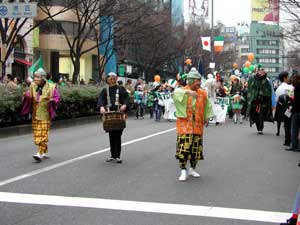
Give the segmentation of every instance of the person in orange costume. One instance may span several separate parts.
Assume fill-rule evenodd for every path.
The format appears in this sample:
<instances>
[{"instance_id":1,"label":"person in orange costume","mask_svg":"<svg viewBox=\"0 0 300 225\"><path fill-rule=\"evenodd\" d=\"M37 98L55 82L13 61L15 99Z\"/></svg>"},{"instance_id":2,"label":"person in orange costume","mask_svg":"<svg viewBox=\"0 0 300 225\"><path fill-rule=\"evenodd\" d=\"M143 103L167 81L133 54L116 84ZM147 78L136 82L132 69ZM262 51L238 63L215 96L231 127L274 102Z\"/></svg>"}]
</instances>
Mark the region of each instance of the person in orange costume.
<instances>
[{"instance_id":1,"label":"person in orange costume","mask_svg":"<svg viewBox=\"0 0 300 225\"><path fill-rule=\"evenodd\" d=\"M174 91L173 99L175 104L177 120L176 119L177 137L177 146L175 158L179 160L181 171L179 181L186 181L188 175L197 178L201 176L195 170L198 160L203 160L203 135L204 125L208 125L209 118L213 117L213 110L205 90L200 88L201 80L201 74L193 67L187 76L187 84L185 87L179 88ZM189 159L191 167L188 172L186 168L187 162Z\"/></svg>"}]
</instances>

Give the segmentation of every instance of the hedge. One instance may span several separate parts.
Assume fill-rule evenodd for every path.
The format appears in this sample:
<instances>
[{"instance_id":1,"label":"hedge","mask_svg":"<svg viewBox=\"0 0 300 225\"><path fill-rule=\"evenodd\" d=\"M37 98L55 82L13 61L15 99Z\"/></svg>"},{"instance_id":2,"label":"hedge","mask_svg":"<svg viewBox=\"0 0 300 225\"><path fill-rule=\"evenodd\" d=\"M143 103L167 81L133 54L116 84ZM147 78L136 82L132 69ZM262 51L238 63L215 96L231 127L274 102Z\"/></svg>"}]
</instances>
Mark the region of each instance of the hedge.
<instances>
[{"instance_id":1,"label":"hedge","mask_svg":"<svg viewBox=\"0 0 300 225\"><path fill-rule=\"evenodd\" d=\"M102 88L93 86L75 86L73 87L58 87L61 98L61 101L57 113L56 119L62 119L79 117L93 115L97 114L96 109L97 102L99 94ZM27 123L31 120L28 116L20 116L20 112L22 105L22 100L23 94L27 88L20 88L16 90L9 90L1 86L0 89L0 127L9 126Z\"/></svg>"}]
</instances>

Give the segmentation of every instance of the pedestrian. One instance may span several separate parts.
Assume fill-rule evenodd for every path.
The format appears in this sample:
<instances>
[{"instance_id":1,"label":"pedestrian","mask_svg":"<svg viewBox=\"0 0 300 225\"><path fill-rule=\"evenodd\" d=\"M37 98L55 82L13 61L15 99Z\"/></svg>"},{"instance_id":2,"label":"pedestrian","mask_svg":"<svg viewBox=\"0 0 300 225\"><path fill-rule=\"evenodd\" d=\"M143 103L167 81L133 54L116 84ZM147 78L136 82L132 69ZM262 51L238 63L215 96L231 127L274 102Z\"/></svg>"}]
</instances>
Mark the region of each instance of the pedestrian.
<instances>
[{"instance_id":1,"label":"pedestrian","mask_svg":"<svg viewBox=\"0 0 300 225\"><path fill-rule=\"evenodd\" d=\"M300 151L299 144L299 140L298 140L300 129L300 75L297 73L295 73L292 78L292 83L294 87L294 95L291 112L292 112L291 127L291 146L285 150L292 151Z\"/></svg>"},{"instance_id":2,"label":"pedestrian","mask_svg":"<svg viewBox=\"0 0 300 225\"><path fill-rule=\"evenodd\" d=\"M249 114L250 128L255 122L258 134L262 135L264 127L264 121L273 122L272 107L272 88L267 78L267 73L263 69L259 68L257 72L254 76L250 77L248 83L248 90L247 97L248 101L247 114L248 116Z\"/></svg>"},{"instance_id":3,"label":"pedestrian","mask_svg":"<svg viewBox=\"0 0 300 225\"><path fill-rule=\"evenodd\" d=\"M21 87L22 81L20 77L14 77L14 83L18 86L16 87Z\"/></svg>"},{"instance_id":4,"label":"pedestrian","mask_svg":"<svg viewBox=\"0 0 300 225\"><path fill-rule=\"evenodd\" d=\"M129 79L126 81L125 88L129 94L130 97L132 95L133 96L135 90L134 89L132 85L132 81L133 80Z\"/></svg>"},{"instance_id":5,"label":"pedestrian","mask_svg":"<svg viewBox=\"0 0 300 225\"><path fill-rule=\"evenodd\" d=\"M155 102L156 94L154 90L155 89L150 89L152 90L147 90L146 95L146 101L147 107L149 111L150 119L153 119L154 111Z\"/></svg>"},{"instance_id":6,"label":"pedestrian","mask_svg":"<svg viewBox=\"0 0 300 225\"><path fill-rule=\"evenodd\" d=\"M159 123L164 112L164 103L163 99L164 89L163 84L162 86L159 82L157 85L156 83L155 92L156 96L154 106L155 121Z\"/></svg>"},{"instance_id":7,"label":"pedestrian","mask_svg":"<svg viewBox=\"0 0 300 225\"><path fill-rule=\"evenodd\" d=\"M55 84L53 81L52 75L49 73L47 73L46 78L49 83L54 84Z\"/></svg>"},{"instance_id":8,"label":"pedestrian","mask_svg":"<svg viewBox=\"0 0 300 225\"><path fill-rule=\"evenodd\" d=\"M9 90L14 90L18 89L18 85L14 82L14 78L11 74L7 74L7 77L8 81L5 87Z\"/></svg>"},{"instance_id":9,"label":"pedestrian","mask_svg":"<svg viewBox=\"0 0 300 225\"><path fill-rule=\"evenodd\" d=\"M290 219L288 219L286 223L282 223L279 225L296 225L297 223L297 219L299 219L300 219L300 218L298 218L298 214L300 213L300 183L298 189L298 190L296 194L296 197L294 202L294 206L292 211L292 215Z\"/></svg>"},{"instance_id":10,"label":"pedestrian","mask_svg":"<svg viewBox=\"0 0 300 225\"><path fill-rule=\"evenodd\" d=\"M100 94L98 100L97 108L99 109L102 115L108 111L119 111L125 113L128 106L129 96L128 98L128 93L124 87L117 85L117 75L113 72L109 72L106 78L106 83L109 85L103 89ZM122 163L121 156L120 158L121 152L121 137L124 129L116 129L118 130L108 131L109 135L110 147L111 157L107 158L106 162L111 162Z\"/></svg>"},{"instance_id":11,"label":"pedestrian","mask_svg":"<svg viewBox=\"0 0 300 225\"><path fill-rule=\"evenodd\" d=\"M145 98L145 94L143 90L142 91L142 86L139 85L137 88L137 89L134 93L134 101L136 108L136 119L144 119L144 114Z\"/></svg>"},{"instance_id":12,"label":"pedestrian","mask_svg":"<svg viewBox=\"0 0 300 225\"><path fill-rule=\"evenodd\" d=\"M230 97L232 108L233 113L234 113L233 117L234 119L234 123L237 124L238 120L241 125L243 123L242 114L241 116L241 111L243 107L245 100L243 96L237 90L236 94Z\"/></svg>"},{"instance_id":13,"label":"pedestrian","mask_svg":"<svg viewBox=\"0 0 300 225\"><path fill-rule=\"evenodd\" d=\"M201 80L201 74L193 67L187 76L187 85L184 87L175 89L173 96L174 104L175 102L177 121L176 119L177 139L177 145L175 157L179 160L179 164L181 171L179 181L186 181L188 175L197 178L201 176L195 170L198 160L203 160L203 133L204 125L208 125L209 118L214 117L211 103L208 99L207 92L203 89L200 88ZM187 173L187 163L190 159L190 168Z\"/></svg>"},{"instance_id":14,"label":"pedestrian","mask_svg":"<svg viewBox=\"0 0 300 225\"><path fill-rule=\"evenodd\" d=\"M291 137L291 117L287 115L286 116L286 112L291 106L291 101L290 97L294 95L294 88L292 85L288 84L289 82L288 72L285 71L280 73L278 77L281 83L278 87L275 92L277 105L276 104L275 120L277 123L277 131L276 135L279 136L280 134L280 126L281 122L284 122L285 134L285 141L283 145L288 146L290 145Z\"/></svg>"},{"instance_id":15,"label":"pedestrian","mask_svg":"<svg viewBox=\"0 0 300 225\"><path fill-rule=\"evenodd\" d=\"M58 106L60 98L59 93L57 89L55 84L50 84L46 79L46 72L40 67L34 74L34 79L24 97L22 110L20 115L25 115L32 112L32 123L34 138L34 142L38 147L38 151L33 157L37 162L41 162L43 158L49 158L49 153L47 144L50 130L51 119L55 118L55 112Z\"/></svg>"}]
</instances>

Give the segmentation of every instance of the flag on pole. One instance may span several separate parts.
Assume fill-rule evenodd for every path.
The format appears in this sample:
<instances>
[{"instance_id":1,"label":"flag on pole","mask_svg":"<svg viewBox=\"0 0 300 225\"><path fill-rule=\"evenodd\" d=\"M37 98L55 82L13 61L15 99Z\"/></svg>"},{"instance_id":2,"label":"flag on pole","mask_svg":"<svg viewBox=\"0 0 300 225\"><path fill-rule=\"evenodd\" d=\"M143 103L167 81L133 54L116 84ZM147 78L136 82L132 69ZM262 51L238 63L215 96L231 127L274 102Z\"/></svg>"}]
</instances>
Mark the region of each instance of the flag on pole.
<instances>
[{"instance_id":1,"label":"flag on pole","mask_svg":"<svg viewBox=\"0 0 300 225\"><path fill-rule=\"evenodd\" d=\"M34 73L34 72L40 68L43 68L43 63L44 65L42 57L40 56L36 62L28 69L30 73L31 77Z\"/></svg>"},{"instance_id":2,"label":"flag on pole","mask_svg":"<svg viewBox=\"0 0 300 225\"><path fill-rule=\"evenodd\" d=\"M219 53L223 51L224 47L224 36L218 36L214 38L214 51Z\"/></svg>"},{"instance_id":3,"label":"flag on pole","mask_svg":"<svg viewBox=\"0 0 300 225\"><path fill-rule=\"evenodd\" d=\"M211 51L211 38L209 37L201 37L202 42L202 46L203 50L210 51Z\"/></svg>"}]
</instances>

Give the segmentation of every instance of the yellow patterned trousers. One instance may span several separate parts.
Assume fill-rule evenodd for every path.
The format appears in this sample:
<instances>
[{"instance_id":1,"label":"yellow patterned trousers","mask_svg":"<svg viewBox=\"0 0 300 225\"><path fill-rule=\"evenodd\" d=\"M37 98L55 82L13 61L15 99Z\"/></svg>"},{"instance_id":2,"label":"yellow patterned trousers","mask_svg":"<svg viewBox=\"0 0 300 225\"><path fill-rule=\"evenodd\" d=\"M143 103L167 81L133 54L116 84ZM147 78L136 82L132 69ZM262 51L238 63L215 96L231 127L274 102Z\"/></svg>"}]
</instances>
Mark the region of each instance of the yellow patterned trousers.
<instances>
[{"instance_id":1,"label":"yellow patterned trousers","mask_svg":"<svg viewBox=\"0 0 300 225\"><path fill-rule=\"evenodd\" d=\"M38 146L38 150L39 154L43 154L48 152L48 145L47 147L49 133L50 131L50 126L51 122L47 120L33 120L32 123L33 132L34 136L34 143Z\"/></svg>"},{"instance_id":2,"label":"yellow patterned trousers","mask_svg":"<svg viewBox=\"0 0 300 225\"><path fill-rule=\"evenodd\" d=\"M182 169L186 169L186 165L188 160L190 161L191 167L195 169L195 168L197 164L198 160L202 160L204 159L203 154L203 137L202 135L190 134L177 134L177 142L175 158L179 160L180 168Z\"/></svg>"}]
</instances>

